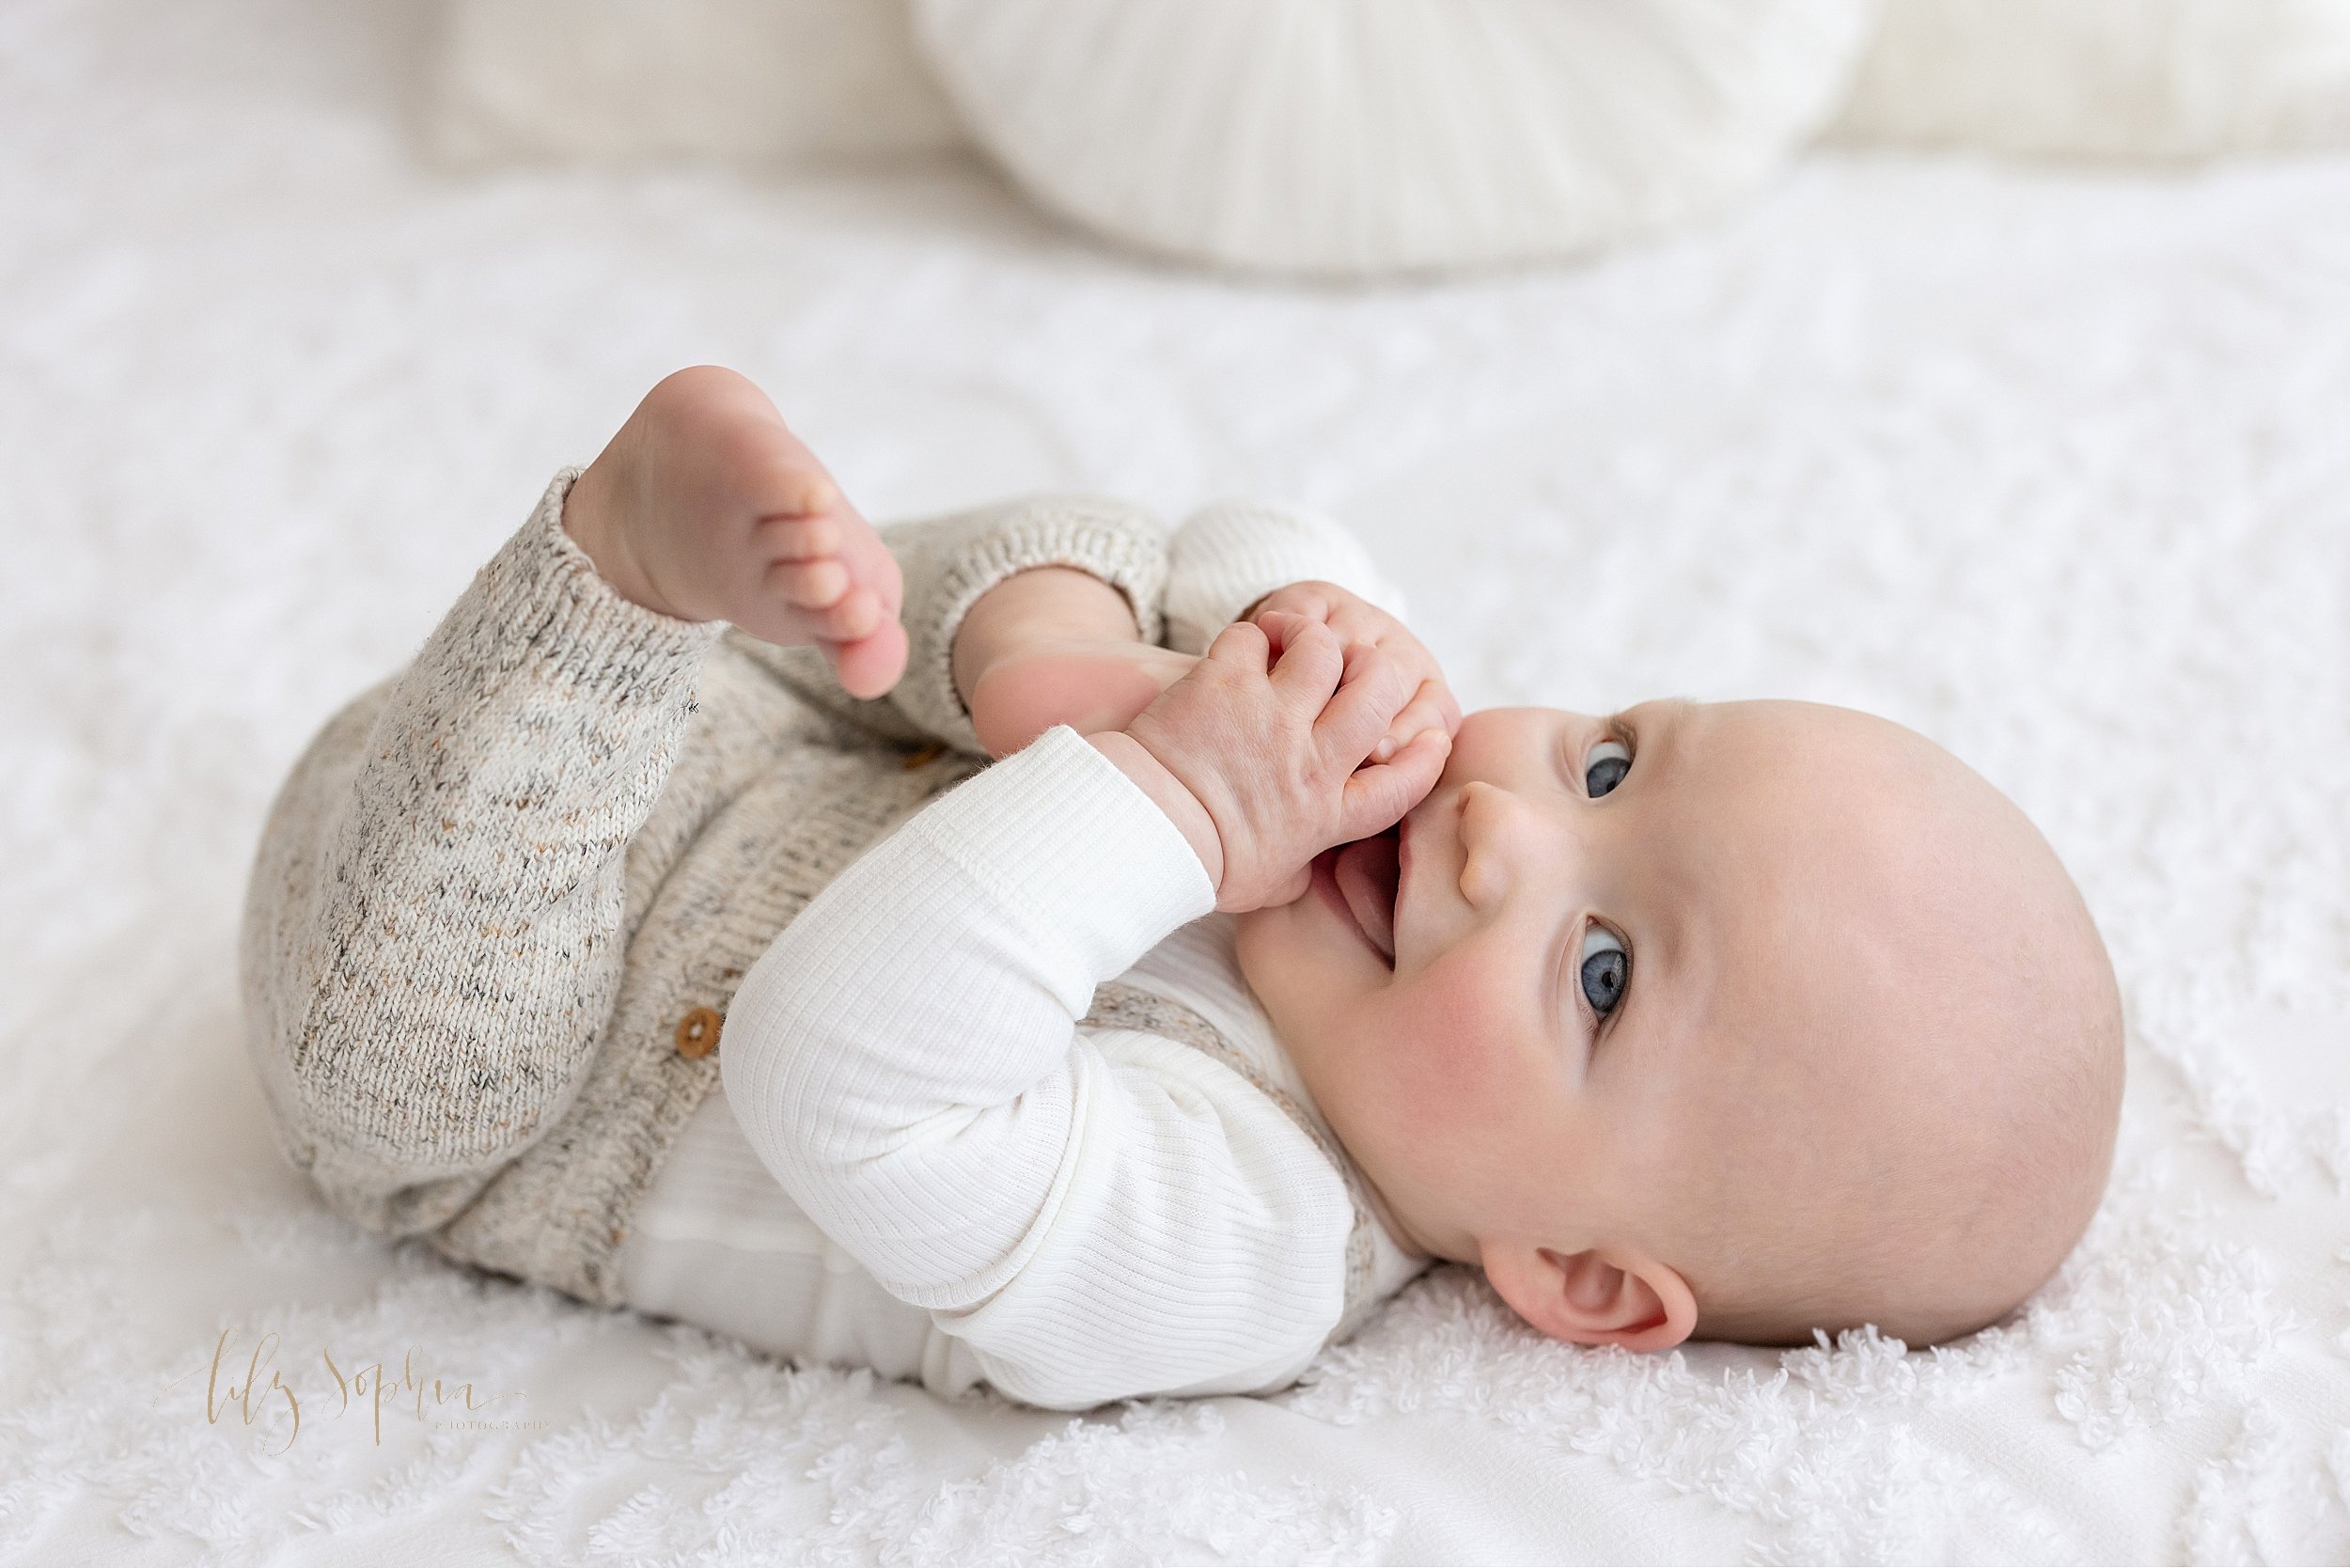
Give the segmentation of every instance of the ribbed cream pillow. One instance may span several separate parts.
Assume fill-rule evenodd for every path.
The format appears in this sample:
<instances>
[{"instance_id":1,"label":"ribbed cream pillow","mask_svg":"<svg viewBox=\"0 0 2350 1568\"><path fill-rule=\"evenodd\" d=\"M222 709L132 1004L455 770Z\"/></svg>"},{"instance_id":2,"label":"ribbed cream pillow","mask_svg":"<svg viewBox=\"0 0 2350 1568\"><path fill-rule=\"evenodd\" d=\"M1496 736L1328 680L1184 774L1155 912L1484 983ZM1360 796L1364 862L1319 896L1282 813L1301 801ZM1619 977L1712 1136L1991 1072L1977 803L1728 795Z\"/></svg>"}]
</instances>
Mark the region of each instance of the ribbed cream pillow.
<instances>
[{"instance_id":1,"label":"ribbed cream pillow","mask_svg":"<svg viewBox=\"0 0 2350 1568\"><path fill-rule=\"evenodd\" d=\"M1092 229L1147 249L1245 269L1300 274L1363 274L1506 263L1574 254L1719 207L1767 180L1840 106L1875 12L1869 0L914 0L916 40L975 135L1038 199Z\"/></svg>"},{"instance_id":2,"label":"ribbed cream pillow","mask_svg":"<svg viewBox=\"0 0 2350 1568\"><path fill-rule=\"evenodd\" d=\"M1836 140L1958 148L2051 157L2167 160L2350 144L2350 0L1887 0L1882 25L1832 133Z\"/></svg>"},{"instance_id":3,"label":"ribbed cream pillow","mask_svg":"<svg viewBox=\"0 0 2350 1568\"><path fill-rule=\"evenodd\" d=\"M781 166L930 153L964 145L961 127L912 45L905 0L440 0L424 104L426 144L443 157L466 162L556 156L624 160L668 156L715 156Z\"/></svg>"}]
</instances>

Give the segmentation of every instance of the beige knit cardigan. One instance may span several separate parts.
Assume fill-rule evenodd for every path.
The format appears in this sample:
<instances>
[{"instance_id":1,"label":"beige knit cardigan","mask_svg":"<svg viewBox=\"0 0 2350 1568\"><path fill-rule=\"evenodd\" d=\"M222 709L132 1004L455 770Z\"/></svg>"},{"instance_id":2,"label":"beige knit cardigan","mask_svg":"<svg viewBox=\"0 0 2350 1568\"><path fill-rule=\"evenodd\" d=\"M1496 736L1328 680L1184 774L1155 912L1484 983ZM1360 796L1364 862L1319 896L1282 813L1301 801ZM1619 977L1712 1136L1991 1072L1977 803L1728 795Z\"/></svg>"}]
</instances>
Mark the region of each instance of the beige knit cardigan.
<instances>
[{"instance_id":1,"label":"beige knit cardigan","mask_svg":"<svg viewBox=\"0 0 2350 1568\"><path fill-rule=\"evenodd\" d=\"M286 1153L339 1215L373 1232L425 1236L442 1255L613 1306L619 1302L618 1256L634 1205L720 1070L710 1044L739 980L784 925L864 848L987 761L951 682L948 653L963 614L989 587L1030 566L1073 565L1119 587L1152 642L1167 629L1168 534L1147 511L1072 494L1031 498L885 529L903 574L909 668L884 699L849 698L813 650L776 648L728 627L659 616L619 598L559 524L575 468L564 470L403 669L337 712L302 755L270 810L247 894L241 948L248 1046ZM1202 603L1194 645L1242 604Z\"/></svg>"}]
</instances>

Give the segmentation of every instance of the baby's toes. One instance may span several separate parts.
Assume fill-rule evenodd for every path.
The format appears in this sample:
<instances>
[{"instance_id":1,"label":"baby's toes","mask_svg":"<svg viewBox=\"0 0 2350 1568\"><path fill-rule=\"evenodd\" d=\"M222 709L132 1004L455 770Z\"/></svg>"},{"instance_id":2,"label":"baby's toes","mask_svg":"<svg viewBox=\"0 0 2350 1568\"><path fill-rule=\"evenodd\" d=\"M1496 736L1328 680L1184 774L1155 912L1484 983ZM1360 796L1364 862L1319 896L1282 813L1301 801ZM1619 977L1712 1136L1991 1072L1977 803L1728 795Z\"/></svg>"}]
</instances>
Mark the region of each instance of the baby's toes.
<instances>
[{"instance_id":1,"label":"baby's toes","mask_svg":"<svg viewBox=\"0 0 2350 1568\"><path fill-rule=\"evenodd\" d=\"M852 517L843 528L839 557L848 568L852 582L870 589L890 617L896 617L902 605L902 578L897 560L877 531L861 518Z\"/></svg>"},{"instance_id":2,"label":"baby's toes","mask_svg":"<svg viewBox=\"0 0 2350 1568\"><path fill-rule=\"evenodd\" d=\"M894 619L872 589L861 584L851 586L830 604L801 611L815 636L826 642L846 643L868 637Z\"/></svg>"},{"instance_id":3,"label":"baby's toes","mask_svg":"<svg viewBox=\"0 0 2350 1568\"><path fill-rule=\"evenodd\" d=\"M909 651L905 632L894 619L885 619L867 636L841 643L825 642L819 645L833 663L841 684L851 695L866 699L881 697L893 687L904 670Z\"/></svg>"},{"instance_id":4,"label":"baby's toes","mask_svg":"<svg viewBox=\"0 0 2350 1568\"><path fill-rule=\"evenodd\" d=\"M838 557L828 556L817 559L778 562L771 571L772 587L792 606L807 611L822 611L840 604L853 587L848 567Z\"/></svg>"},{"instance_id":5,"label":"baby's toes","mask_svg":"<svg viewBox=\"0 0 2350 1568\"><path fill-rule=\"evenodd\" d=\"M807 516L773 517L761 520L760 525L764 552L770 559L780 562L808 562L838 555L843 543L843 530L839 522L829 514Z\"/></svg>"}]
</instances>

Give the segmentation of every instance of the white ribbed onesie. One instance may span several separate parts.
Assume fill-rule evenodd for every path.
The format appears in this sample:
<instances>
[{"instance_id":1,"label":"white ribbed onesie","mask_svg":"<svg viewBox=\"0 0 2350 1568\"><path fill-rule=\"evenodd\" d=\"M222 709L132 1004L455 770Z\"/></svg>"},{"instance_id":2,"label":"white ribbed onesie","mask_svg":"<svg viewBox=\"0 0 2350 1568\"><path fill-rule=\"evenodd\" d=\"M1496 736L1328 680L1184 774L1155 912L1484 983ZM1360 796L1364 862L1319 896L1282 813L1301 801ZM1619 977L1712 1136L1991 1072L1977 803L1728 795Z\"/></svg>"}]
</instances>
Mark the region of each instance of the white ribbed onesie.
<instances>
[{"instance_id":1,"label":"white ribbed onesie","mask_svg":"<svg viewBox=\"0 0 2350 1568\"><path fill-rule=\"evenodd\" d=\"M1290 1115L1231 1068L1162 1035L1081 1025L1099 981L1117 980L1186 1005L1327 1133L1234 958L1232 917L1214 913L1214 890L1189 843L1140 789L1065 726L933 802L845 870L784 930L744 979L725 1022L721 1087L705 1099L639 1205L621 1252L622 1290L633 1307L721 1330L770 1353L810 1362L861 1365L953 1395L982 1380L1031 1404L1077 1409L1126 1395L1245 1392L1284 1387L1315 1356L1340 1317L1354 1212L1345 1179ZM1428 1266L1373 1220L1371 1290L1385 1298Z\"/></svg>"}]
</instances>

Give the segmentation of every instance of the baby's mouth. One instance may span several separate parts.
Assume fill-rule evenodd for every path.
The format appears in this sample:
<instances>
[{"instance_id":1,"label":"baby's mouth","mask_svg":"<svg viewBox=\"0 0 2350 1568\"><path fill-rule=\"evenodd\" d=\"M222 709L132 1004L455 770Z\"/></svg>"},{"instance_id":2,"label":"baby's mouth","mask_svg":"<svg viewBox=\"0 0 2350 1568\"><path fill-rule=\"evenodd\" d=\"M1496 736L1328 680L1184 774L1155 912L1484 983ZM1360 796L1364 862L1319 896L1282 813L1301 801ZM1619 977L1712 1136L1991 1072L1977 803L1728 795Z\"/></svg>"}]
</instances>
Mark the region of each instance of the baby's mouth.
<instances>
[{"instance_id":1,"label":"baby's mouth","mask_svg":"<svg viewBox=\"0 0 2350 1568\"><path fill-rule=\"evenodd\" d=\"M1335 883L1358 925L1393 968L1395 956L1394 917L1400 880L1399 836L1396 828L1340 847L1332 865Z\"/></svg>"}]
</instances>

